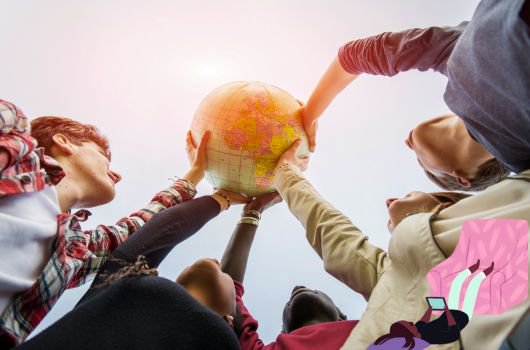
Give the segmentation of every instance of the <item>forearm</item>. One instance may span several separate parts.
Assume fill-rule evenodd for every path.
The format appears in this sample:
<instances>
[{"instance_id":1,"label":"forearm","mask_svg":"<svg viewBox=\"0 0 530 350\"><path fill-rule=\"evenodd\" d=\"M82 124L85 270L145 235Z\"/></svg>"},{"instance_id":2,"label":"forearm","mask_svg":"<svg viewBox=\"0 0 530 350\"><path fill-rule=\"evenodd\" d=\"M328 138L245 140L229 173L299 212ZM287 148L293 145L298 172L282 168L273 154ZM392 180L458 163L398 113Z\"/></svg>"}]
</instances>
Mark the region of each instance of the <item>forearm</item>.
<instances>
[{"instance_id":1,"label":"forearm","mask_svg":"<svg viewBox=\"0 0 530 350\"><path fill-rule=\"evenodd\" d=\"M239 223L236 227L224 252L221 262L222 271L228 274L234 280L241 282L243 282L251 247L257 230L257 226L245 223Z\"/></svg>"},{"instance_id":2,"label":"forearm","mask_svg":"<svg viewBox=\"0 0 530 350\"><path fill-rule=\"evenodd\" d=\"M188 201L194 197L196 193L195 187L191 182L180 179L175 181L172 186L156 194L145 207L119 220L116 224L111 226L103 225L98 225L95 229L89 230L85 230L84 234L87 240L87 248L98 257L106 257L139 229L147 223L156 214L179 203ZM91 263L91 266L98 266L97 264Z\"/></svg>"},{"instance_id":3,"label":"forearm","mask_svg":"<svg viewBox=\"0 0 530 350\"><path fill-rule=\"evenodd\" d=\"M213 198L207 196L188 201L163 211L155 216L115 250L100 268L93 266L91 272L98 272L89 291L83 297L79 304L89 299L100 290L99 286L107 279L108 275L115 273L124 267L123 263L131 265L135 263L139 255L144 255L150 268L156 268L174 247L195 233L205 224L219 213L221 207Z\"/></svg>"},{"instance_id":4,"label":"forearm","mask_svg":"<svg viewBox=\"0 0 530 350\"><path fill-rule=\"evenodd\" d=\"M447 316L448 326L450 327L456 325L456 320L454 318L450 309L446 308L445 310L446 318Z\"/></svg>"},{"instance_id":5,"label":"forearm","mask_svg":"<svg viewBox=\"0 0 530 350\"><path fill-rule=\"evenodd\" d=\"M420 321L427 323L429 322L432 314L432 309L430 306L425 312Z\"/></svg>"},{"instance_id":6,"label":"forearm","mask_svg":"<svg viewBox=\"0 0 530 350\"><path fill-rule=\"evenodd\" d=\"M204 177L204 171L201 170L197 168L192 167L192 168L188 170L182 178L182 179L190 181L196 187L199 183Z\"/></svg>"},{"instance_id":7,"label":"forearm","mask_svg":"<svg viewBox=\"0 0 530 350\"><path fill-rule=\"evenodd\" d=\"M172 249L177 245L198 231L210 220L219 214L220 208L219 203L209 196L205 196L189 201L185 202L163 211L156 215L114 251L112 256L130 262L134 262L138 255L144 255L150 267L157 267Z\"/></svg>"},{"instance_id":8,"label":"forearm","mask_svg":"<svg viewBox=\"0 0 530 350\"><path fill-rule=\"evenodd\" d=\"M465 22L455 27L432 27L421 29L417 28L396 32L387 32L362 39L354 40L341 47L339 51L339 59L343 69L351 74L359 74L364 73L376 75L394 76L400 72L415 69L422 71L430 69L441 72L445 74L446 63L459 37L467 24Z\"/></svg>"},{"instance_id":9,"label":"forearm","mask_svg":"<svg viewBox=\"0 0 530 350\"><path fill-rule=\"evenodd\" d=\"M356 79L357 75L350 74L344 70L340 63L338 58L336 57L332 62L314 89L304 107L304 113L306 113L314 119L318 119L340 92L354 80Z\"/></svg>"},{"instance_id":10,"label":"forearm","mask_svg":"<svg viewBox=\"0 0 530 350\"><path fill-rule=\"evenodd\" d=\"M306 229L306 238L316 252L323 260L326 271L368 299L373 289L389 263L387 253L383 250L370 244L367 237L344 215L321 197L311 185L301 174L292 167L283 167L277 171L274 184L291 211Z\"/></svg>"},{"instance_id":11,"label":"forearm","mask_svg":"<svg viewBox=\"0 0 530 350\"><path fill-rule=\"evenodd\" d=\"M10 155L8 151L4 149L0 148L0 172L1 172L6 168L7 168L10 163Z\"/></svg>"}]
</instances>

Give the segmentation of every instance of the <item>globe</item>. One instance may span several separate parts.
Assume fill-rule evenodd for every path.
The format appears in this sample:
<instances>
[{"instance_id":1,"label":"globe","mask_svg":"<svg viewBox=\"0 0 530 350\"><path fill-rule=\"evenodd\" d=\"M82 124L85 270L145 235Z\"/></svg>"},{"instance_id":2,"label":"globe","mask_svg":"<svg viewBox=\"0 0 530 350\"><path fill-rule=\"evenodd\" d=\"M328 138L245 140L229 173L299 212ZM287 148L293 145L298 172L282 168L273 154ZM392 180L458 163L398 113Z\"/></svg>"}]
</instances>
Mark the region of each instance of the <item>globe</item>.
<instances>
[{"instance_id":1,"label":"globe","mask_svg":"<svg viewBox=\"0 0 530 350\"><path fill-rule=\"evenodd\" d=\"M299 112L300 105L298 101L282 89L260 82L246 82L240 81L222 85L207 95L200 104L194 116L191 126L193 140L197 145L205 129L212 132L207 147L208 166L205 177L213 187L241 193L251 197L273 191L273 171L280 156L297 139L303 140L296 156L303 157L309 155L308 143Z\"/></svg>"}]
</instances>

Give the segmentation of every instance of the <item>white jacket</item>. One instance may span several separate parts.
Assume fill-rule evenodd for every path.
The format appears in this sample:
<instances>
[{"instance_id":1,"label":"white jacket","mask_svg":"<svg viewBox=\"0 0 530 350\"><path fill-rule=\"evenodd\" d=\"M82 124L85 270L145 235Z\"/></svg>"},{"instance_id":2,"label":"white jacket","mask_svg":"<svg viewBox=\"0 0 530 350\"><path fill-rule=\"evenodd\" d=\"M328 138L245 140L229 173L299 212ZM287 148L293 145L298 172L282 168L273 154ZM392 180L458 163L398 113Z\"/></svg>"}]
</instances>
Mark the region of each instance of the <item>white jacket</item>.
<instances>
[{"instance_id":1,"label":"white jacket","mask_svg":"<svg viewBox=\"0 0 530 350\"><path fill-rule=\"evenodd\" d=\"M378 337L389 332L390 325L399 320L418 321L428 307L424 298L430 294L426 276L427 272L451 255L457 244L462 225L466 220L504 218L530 220L530 170L520 173L517 179L506 179L475 196L464 199L436 215L431 213L418 214L407 217L396 227L392 235L387 252L370 244L367 237L344 215L325 200L318 193L296 168L285 166L279 169L274 180L274 184L291 211L305 227L308 241L323 260L325 270L357 292L362 294L369 302L359 322L341 349L365 349ZM448 345L431 345L429 349L459 349L461 342L466 349L498 349L501 343L530 306L528 299L520 305L500 315L476 315L462 332L460 340Z\"/></svg>"}]
</instances>

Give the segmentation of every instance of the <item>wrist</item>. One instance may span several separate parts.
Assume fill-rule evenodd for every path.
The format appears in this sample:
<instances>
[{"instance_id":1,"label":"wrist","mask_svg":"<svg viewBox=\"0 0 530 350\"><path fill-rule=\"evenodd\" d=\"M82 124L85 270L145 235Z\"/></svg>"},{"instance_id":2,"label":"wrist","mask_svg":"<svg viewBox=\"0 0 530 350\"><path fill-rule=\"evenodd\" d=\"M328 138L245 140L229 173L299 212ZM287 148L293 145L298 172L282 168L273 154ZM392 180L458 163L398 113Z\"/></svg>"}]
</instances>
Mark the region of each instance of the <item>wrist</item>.
<instances>
[{"instance_id":1,"label":"wrist","mask_svg":"<svg viewBox=\"0 0 530 350\"><path fill-rule=\"evenodd\" d=\"M317 120L320 116L321 115L317 113L317 111L315 107L315 103L312 99L311 96L310 98L305 105L301 108L300 112L303 119L306 124L309 124Z\"/></svg>"},{"instance_id":2,"label":"wrist","mask_svg":"<svg viewBox=\"0 0 530 350\"><path fill-rule=\"evenodd\" d=\"M218 191L212 194L211 197L219 203L221 211L223 211L229 208L231 203L230 199L223 193Z\"/></svg>"},{"instance_id":3,"label":"wrist","mask_svg":"<svg viewBox=\"0 0 530 350\"><path fill-rule=\"evenodd\" d=\"M191 167L182 178L191 182L196 186L197 186L204 177L205 171L202 169L195 167Z\"/></svg>"},{"instance_id":4,"label":"wrist","mask_svg":"<svg viewBox=\"0 0 530 350\"><path fill-rule=\"evenodd\" d=\"M294 165L289 162L290 161L284 160L280 160L276 166L273 172L273 176L277 175L276 174L280 169L292 166Z\"/></svg>"},{"instance_id":5,"label":"wrist","mask_svg":"<svg viewBox=\"0 0 530 350\"><path fill-rule=\"evenodd\" d=\"M238 224L248 224L256 226L258 227L261 216L261 212L253 209L247 209L242 211L240 221L239 219Z\"/></svg>"}]
</instances>

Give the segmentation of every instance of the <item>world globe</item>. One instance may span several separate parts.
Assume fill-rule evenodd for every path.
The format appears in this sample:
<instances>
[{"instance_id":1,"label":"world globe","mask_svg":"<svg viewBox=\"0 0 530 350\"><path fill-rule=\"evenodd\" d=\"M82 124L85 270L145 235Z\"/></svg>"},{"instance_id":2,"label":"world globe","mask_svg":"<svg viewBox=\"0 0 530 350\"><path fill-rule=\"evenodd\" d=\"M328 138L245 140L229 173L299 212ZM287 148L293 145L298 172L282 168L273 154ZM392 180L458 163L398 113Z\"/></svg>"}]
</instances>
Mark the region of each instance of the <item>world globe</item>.
<instances>
[{"instance_id":1,"label":"world globe","mask_svg":"<svg viewBox=\"0 0 530 350\"><path fill-rule=\"evenodd\" d=\"M302 157L309 155L308 143L299 111L300 105L298 101L285 91L272 85L259 82L248 82L240 81L222 85L207 95L200 104L194 116L191 126L193 140L197 145L204 130L211 130L211 135L207 147L208 166L205 177L213 187L245 194L250 197L273 191L273 172L279 158L292 144L297 139L301 139L302 143L296 155Z\"/></svg>"}]
</instances>

